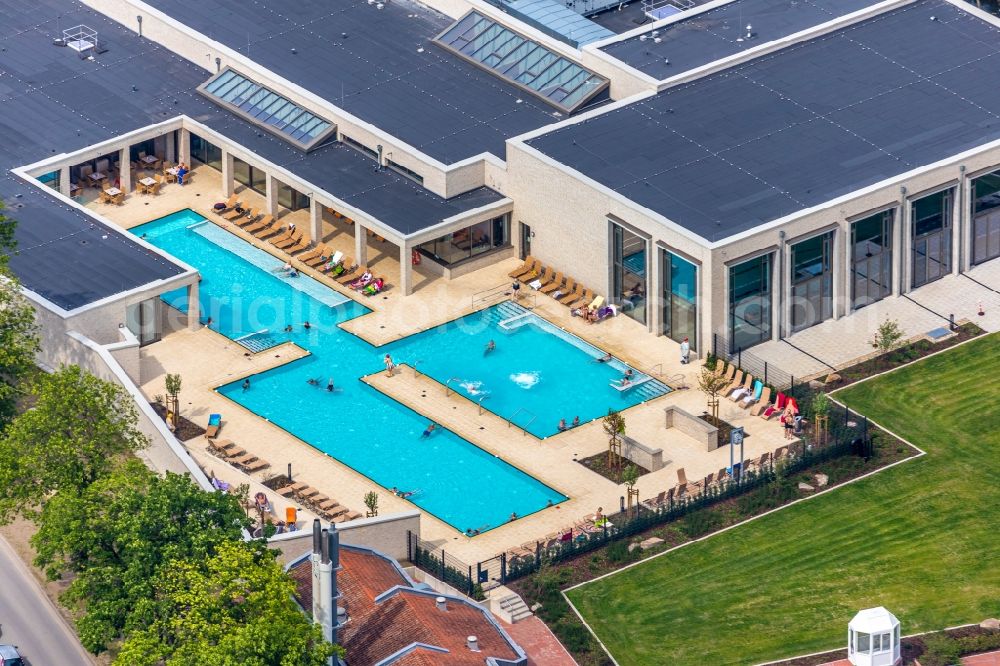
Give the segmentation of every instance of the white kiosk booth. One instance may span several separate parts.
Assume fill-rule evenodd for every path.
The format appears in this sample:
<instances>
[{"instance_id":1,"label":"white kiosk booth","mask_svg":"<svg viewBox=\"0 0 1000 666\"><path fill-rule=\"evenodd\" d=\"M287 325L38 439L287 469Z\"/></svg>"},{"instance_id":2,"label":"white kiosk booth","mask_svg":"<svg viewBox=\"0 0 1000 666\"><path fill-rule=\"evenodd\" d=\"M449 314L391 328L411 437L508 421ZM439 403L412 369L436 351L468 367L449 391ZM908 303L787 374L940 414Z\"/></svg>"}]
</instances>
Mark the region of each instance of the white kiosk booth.
<instances>
[{"instance_id":1,"label":"white kiosk booth","mask_svg":"<svg viewBox=\"0 0 1000 666\"><path fill-rule=\"evenodd\" d=\"M895 666L902 663L900 647L900 625L898 619L883 606L859 611L849 624L848 637L848 653L850 663L855 666Z\"/></svg>"}]
</instances>

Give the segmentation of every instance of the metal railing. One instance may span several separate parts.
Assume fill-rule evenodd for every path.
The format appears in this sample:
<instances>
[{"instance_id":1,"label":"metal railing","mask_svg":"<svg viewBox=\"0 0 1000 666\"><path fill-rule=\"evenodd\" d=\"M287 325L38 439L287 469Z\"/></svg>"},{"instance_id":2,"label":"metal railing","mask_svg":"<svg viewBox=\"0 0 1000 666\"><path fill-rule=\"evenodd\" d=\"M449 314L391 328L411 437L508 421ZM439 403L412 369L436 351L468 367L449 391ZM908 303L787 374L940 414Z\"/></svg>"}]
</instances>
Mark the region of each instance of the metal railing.
<instances>
[{"instance_id":1,"label":"metal railing","mask_svg":"<svg viewBox=\"0 0 1000 666\"><path fill-rule=\"evenodd\" d=\"M644 371L644 375L645 374L652 377L661 378L663 374L663 365L661 362L650 367Z\"/></svg>"},{"instance_id":2,"label":"metal railing","mask_svg":"<svg viewBox=\"0 0 1000 666\"><path fill-rule=\"evenodd\" d=\"M474 293L471 298L471 303L472 307L476 307L477 305L508 296L510 291L510 283L505 283Z\"/></svg>"},{"instance_id":3,"label":"metal railing","mask_svg":"<svg viewBox=\"0 0 1000 666\"><path fill-rule=\"evenodd\" d=\"M795 384L795 376L755 355L752 351L733 346L728 339L717 333L713 333L712 344L712 355L718 358L735 364L741 369L761 379L765 385L769 385L778 390L791 389Z\"/></svg>"},{"instance_id":4,"label":"metal railing","mask_svg":"<svg viewBox=\"0 0 1000 666\"><path fill-rule=\"evenodd\" d=\"M490 397L488 394L484 394L486 395L481 396L478 401L478 414L482 416L484 409L482 405L483 400L487 399Z\"/></svg>"},{"instance_id":5,"label":"metal railing","mask_svg":"<svg viewBox=\"0 0 1000 666\"><path fill-rule=\"evenodd\" d=\"M529 411L526 407L519 408L507 419L508 427L509 428L513 425L521 429L523 435L527 435L527 428L537 419L537 415ZM513 419L523 412L531 417L525 425L523 426L513 423Z\"/></svg>"},{"instance_id":6,"label":"metal railing","mask_svg":"<svg viewBox=\"0 0 1000 666\"><path fill-rule=\"evenodd\" d=\"M420 377L421 374L418 368L419 364L423 362L421 358L420 360L412 361L411 366L414 372L414 377Z\"/></svg>"},{"instance_id":7,"label":"metal railing","mask_svg":"<svg viewBox=\"0 0 1000 666\"><path fill-rule=\"evenodd\" d=\"M453 381L461 381L461 378L456 377L452 377L445 382L445 387L446 391L445 396L448 397L453 393L458 393L450 387Z\"/></svg>"}]
</instances>

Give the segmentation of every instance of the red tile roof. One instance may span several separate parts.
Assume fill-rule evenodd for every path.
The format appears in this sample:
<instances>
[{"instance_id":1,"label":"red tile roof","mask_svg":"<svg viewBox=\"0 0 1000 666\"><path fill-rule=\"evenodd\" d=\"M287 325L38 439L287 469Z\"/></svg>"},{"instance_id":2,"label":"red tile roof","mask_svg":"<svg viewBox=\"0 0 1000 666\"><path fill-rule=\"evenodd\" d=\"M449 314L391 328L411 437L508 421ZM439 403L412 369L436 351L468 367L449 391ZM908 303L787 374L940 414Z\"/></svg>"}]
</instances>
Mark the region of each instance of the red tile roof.
<instances>
[{"instance_id":1,"label":"red tile roof","mask_svg":"<svg viewBox=\"0 0 1000 666\"><path fill-rule=\"evenodd\" d=\"M411 666L439 665L444 666L483 666L487 657L516 660L520 657L506 638L478 607L452 598L448 598L446 611L436 607L435 594L415 590L391 561L369 551L342 547L340 553L342 569L338 574L338 587L342 597L340 603L346 609L349 620L338 634L338 642L346 649L345 661L352 666L367 666L378 663L397 652L416 643L444 648L449 652L439 652L418 648L395 663ZM311 565L308 558L292 567L290 573L296 581L300 602L311 613ZM467 636L477 636L479 651L473 653L466 645ZM403 587L379 602L374 601L377 597L397 586Z\"/></svg>"}]
</instances>

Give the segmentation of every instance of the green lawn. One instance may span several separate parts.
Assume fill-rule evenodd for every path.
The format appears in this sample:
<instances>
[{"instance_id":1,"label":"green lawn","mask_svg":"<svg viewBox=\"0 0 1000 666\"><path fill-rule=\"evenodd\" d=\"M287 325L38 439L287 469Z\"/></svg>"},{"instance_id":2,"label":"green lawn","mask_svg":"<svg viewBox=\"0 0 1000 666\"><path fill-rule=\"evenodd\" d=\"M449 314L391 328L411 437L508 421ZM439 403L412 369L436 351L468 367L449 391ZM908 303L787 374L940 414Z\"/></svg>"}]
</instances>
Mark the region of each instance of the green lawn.
<instances>
[{"instance_id":1,"label":"green lawn","mask_svg":"<svg viewBox=\"0 0 1000 666\"><path fill-rule=\"evenodd\" d=\"M926 451L927 455L602 580L571 591L568 596L621 665L750 664L844 646L847 623L858 609L884 604L900 618L904 635L1000 616L1000 374L1000 335L996 333L886 376L842 390L836 397Z\"/></svg>"}]
</instances>

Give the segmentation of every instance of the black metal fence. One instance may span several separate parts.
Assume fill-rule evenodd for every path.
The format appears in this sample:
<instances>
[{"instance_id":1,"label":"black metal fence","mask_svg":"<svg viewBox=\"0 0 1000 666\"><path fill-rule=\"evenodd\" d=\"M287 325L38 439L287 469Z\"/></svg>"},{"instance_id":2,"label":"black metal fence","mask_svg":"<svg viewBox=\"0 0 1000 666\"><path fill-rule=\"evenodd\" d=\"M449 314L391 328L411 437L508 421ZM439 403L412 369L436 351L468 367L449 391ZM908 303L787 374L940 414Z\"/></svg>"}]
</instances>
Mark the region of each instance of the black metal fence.
<instances>
[{"instance_id":1,"label":"black metal fence","mask_svg":"<svg viewBox=\"0 0 1000 666\"><path fill-rule=\"evenodd\" d=\"M750 350L735 348L726 337L713 332L711 353L713 357L735 364L741 369L761 379L765 385L769 385L778 390L784 390L792 388L796 383L796 378L790 373L759 357Z\"/></svg>"},{"instance_id":2,"label":"black metal fence","mask_svg":"<svg viewBox=\"0 0 1000 666\"><path fill-rule=\"evenodd\" d=\"M483 599L482 587L474 576L474 570L472 566L449 554L443 549L421 539L411 532L407 530L407 548L408 558L414 565L432 575L439 580L455 588L470 597L477 599Z\"/></svg>"}]
</instances>

